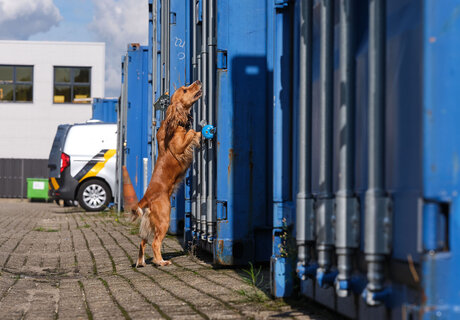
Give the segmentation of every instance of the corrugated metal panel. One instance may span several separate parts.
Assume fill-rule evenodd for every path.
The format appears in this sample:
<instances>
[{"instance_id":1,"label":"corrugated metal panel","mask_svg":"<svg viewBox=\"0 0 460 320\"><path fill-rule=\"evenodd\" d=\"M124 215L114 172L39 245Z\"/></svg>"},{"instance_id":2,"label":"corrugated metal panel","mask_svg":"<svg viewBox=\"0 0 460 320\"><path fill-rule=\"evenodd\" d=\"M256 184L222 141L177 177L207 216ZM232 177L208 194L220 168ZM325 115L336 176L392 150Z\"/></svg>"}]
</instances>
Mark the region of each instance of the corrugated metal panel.
<instances>
[{"instance_id":1,"label":"corrugated metal panel","mask_svg":"<svg viewBox=\"0 0 460 320\"><path fill-rule=\"evenodd\" d=\"M140 47L132 43L128 48L128 71L125 75L125 80L128 84L127 93L126 144L126 165L132 180L133 186L136 192L138 199L141 199L144 193L143 186L144 186L143 171L143 158L149 158L147 171L152 173L151 166L151 136L151 128L152 120L150 104L148 102L147 96L149 89L147 64L148 52L148 48L144 46Z\"/></svg>"},{"instance_id":2,"label":"corrugated metal panel","mask_svg":"<svg viewBox=\"0 0 460 320\"><path fill-rule=\"evenodd\" d=\"M0 198L27 198L27 183L26 178L48 178L48 169L47 167L48 159L0 159Z\"/></svg>"},{"instance_id":3,"label":"corrugated metal panel","mask_svg":"<svg viewBox=\"0 0 460 320\"><path fill-rule=\"evenodd\" d=\"M117 123L117 111L118 99L114 98L95 98L93 102L92 109L92 119L99 120L109 123Z\"/></svg>"}]
</instances>

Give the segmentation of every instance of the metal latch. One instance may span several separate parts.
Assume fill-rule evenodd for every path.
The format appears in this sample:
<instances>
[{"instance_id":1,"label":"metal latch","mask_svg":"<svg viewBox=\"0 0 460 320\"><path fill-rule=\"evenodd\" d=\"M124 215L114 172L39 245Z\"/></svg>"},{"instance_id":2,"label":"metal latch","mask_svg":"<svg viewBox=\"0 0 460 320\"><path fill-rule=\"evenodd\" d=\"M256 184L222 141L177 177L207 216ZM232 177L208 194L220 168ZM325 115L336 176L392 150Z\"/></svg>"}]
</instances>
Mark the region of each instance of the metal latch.
<instances>
[{"instance_id":1,"label":"metal latch","mask_svg":"<svg viewBox=\"0 0 460 320\"><path fill-rule=\"evenodd\" d=\"M158 100L154 103L154 107L156 111L157 110L165 111L168 107L170 103L170 98L168 94L163 94L163 95L158 98Z\"/></svg>"}]
</instances>

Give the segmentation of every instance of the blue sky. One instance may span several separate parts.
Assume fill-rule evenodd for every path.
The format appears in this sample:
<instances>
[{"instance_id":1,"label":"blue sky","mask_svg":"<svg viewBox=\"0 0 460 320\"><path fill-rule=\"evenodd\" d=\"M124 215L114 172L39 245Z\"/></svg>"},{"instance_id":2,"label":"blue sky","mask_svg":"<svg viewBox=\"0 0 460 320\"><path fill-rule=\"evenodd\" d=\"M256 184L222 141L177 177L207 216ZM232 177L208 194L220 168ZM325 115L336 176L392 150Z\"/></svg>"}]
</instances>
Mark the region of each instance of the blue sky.
<instances>
[{"instance_id":1,"label":"blue sky","mask_svg":"<svg viewBox=\"0 0 460 320\"><path fill-rule=\"evenodd\" d=\"M119 96L121 84L120 66L121 56L125 54L128 43L137 43L146 44L148 32L148 0L0 0L0 39L17 40L104 42L106 46L106 54L105 97Z\"/></svg>"},{"instance_id":2,"label":"blue sky","mask_svg":"<svg viewBox=\"0 0 460 320\"><path fill-rule=\"evenodd\" d=\"M88 29L88 25L93 21L93 5L91 0L80 0L76 1L70 0L54 0L55 5L59 10L62 18L58 26L54 26L49 29L49 31L32 35L29 39L41 41L41 40L72 41L97 41L95 34Z\"/></svg>"}]
</instances>

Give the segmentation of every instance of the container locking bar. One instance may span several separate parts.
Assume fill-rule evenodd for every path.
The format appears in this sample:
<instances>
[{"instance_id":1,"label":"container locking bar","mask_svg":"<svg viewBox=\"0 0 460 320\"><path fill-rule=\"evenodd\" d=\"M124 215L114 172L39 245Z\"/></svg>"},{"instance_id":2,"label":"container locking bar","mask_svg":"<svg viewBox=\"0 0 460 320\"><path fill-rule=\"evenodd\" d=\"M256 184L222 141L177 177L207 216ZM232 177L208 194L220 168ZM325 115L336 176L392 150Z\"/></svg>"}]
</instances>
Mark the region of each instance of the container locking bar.
<instances>
[{"instance_id":1,"label":"container locking bar","mask_svg":"<svg viewBox=\"0 0 460 320\"><path fill-rule=\"evenodd\" d=\"M207 0L207 33L208 59L207 70L208 74L207 81L208 79L207 92L208 113L207 115L209 123L215 123L216 81L216 56L217 52L216 47L216 32L217 4L216 0ZM207 182L208 186L207 207L207 240L210 244L215 239L215 232L214 228L216 224L216 190L215 186L216 182L216 159L215 140L207 138L207 152L208 156L207 160L208 174L208 178ZM215 128L208 128L209 136L214 137Z\"/></svg>"},{"instance_id":2,"label":"container locking bar","mask_svg":"<svg viewBox=\"0 0 460 320\"><path fill-rule=\"evenodd\" d=\"M386 0L370 0L369 5L369 83L368 144L368 157L369 179L365 199L365 257L368 269L367 277L368 283L363 295L368 305L380 305L385 298L384 292L391 292L391 290L385 290L384 284L385 280L384 270L385 264L385 256L391 253L392 235L392 208L391 201L385 190L385 152L385 82L386 20Z\"/></svg>"},{"instance_id":3,"label":"container locking bar","mask_svg":"<svg viewBox=\"0 0 460 320\"><path fill-rule=\"evenodd\" d=\"M197 233L197 228L198 212L197 203L199 203L198 196L199 174L198 167L199 151L195 148L193 152L192 175L192 182L191 209L191 225L192 241L194 241L196 237ZM192 45L192 81L198 80L198 72L197 47L198 40L197 37L197 9L196 2L192 1L191 7L192 13L192 37L191 41ZM193 126L194 130L197 130L199 117L198 112L200 105L199 101L197 104L192 110L193 114Z\"/></svg>"},{"instance_id":4,"label":"container locking bar","mask_svg":"<svg viewBox=\"0 0 460 320\"><path fill-rule=\"evenodd\" d=\"M201 34L201 72L202 92L203 92L201 100L201 118L208 122L208 115L209 117L208 108L209 87L208 78L208 39L207 35L208 31L208 0L202 0L200 1L202 13ZM200 239L206 242L207 236L207 199L209 195L209 191L208 176L209 174L207 162L209 150L206 147L201 150L201 166L199 174L201 174L201 192L200 215L201 215L200 222Z\"/></svg>"},{"instance_id":5,"label":"container locking bar","mask_svg":"<svg viewBox=\"0 0 460 320\"><path fill-rule=\"evenodd\" d=\"M340 91L340 101L339 128L340 135L339 166L339 189L336 195L335 203L336 215L336 236L335 243L337 256L338 276L336 280L336 292L339 297L345 297L350 294L352 270L352 255L359 246L360 217L359 204L354 192L355 183L354 179L355 153L355 59L355 0L340 0L340 80L341 84Z\"/></svg>"},{"instance_id":6,"label":"container locking bar","mask_svg":"<svg viewBox=\"0 0 460 320\"><path fill-rule=\"evenodd\" d=\"M317 197L316 206L316 223L318 262L317 279L321 287L328 287L333 284L333 278L324 276L331 270L335 234L334 225L334 207L332 175L333 171L332 159L333 153L333 60L334 52L333 48L334 42L334 0L321 0L320 63L320 84L321 88L320 105L320 126L319 159L320 164L319 173L319 181L320 191Z\"/></svg>"},{"instance_id":7,"label":"container locking bar","mask_svg":"<svg viewBox=\"0 0 460 320\"><path fill-rule=\"evenodd\" d=\"M195 210L195 224L192 223L192 232L195 240L199 239L201 234L202 218L202 212L201 207L203 195L203 178L202 163L204 151L199 149L195 149L196 158L195 159L196 173L195 177L196 185L196 200L194 204ZM193 28L194 41L193 42L193 53L196 60L195 80L199 80L203 83L202 72L203 74L201 53L202 45L202 4L200 0L196 0L194 8L195 12L193 16L194 21ZM199 130L198 127L199 126L198 119L202 119L202 109L203 99L199 99L195 108L194 109L196 112L194 117L195 125L195 130Z\"/></svg>"},{"instance_id":8,"label":"container locking bar","mask_svg":"<svg viewBox=\"0 0 460 320\"><path fill-rule=\"evenodd\" d=\"M297 273L300 279L305 280L307 276L306 269L311 259L311 251L314 244L315 236L315 222L314 201L311 184L312 180L312 58L313 0L302 0L300 3L300 38L299 57L300 71L299 80L300 84L299 97L299 109L298 126L299 130L298 147L298 171L299 175L298 184L298 191L296 201L296 238L298 250L298 256Z\"/></svg>"}]
</instances>

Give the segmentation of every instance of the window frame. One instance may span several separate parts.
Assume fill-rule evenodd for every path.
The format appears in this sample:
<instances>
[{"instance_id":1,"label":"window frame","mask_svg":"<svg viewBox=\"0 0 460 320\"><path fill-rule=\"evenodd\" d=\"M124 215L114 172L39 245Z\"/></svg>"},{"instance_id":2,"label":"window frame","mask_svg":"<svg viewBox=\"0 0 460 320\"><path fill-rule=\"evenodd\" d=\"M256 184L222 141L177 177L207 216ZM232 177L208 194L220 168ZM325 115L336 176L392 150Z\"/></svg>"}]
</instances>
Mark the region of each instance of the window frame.
<instances>
[{"instance_id":1,"label":"window frame","mask_svg":"<svg viewBox=\"0 0 460 320\"><path fill-rule=\"evenodd\" d=\"M18 103L33 104L34 100L34 65L10 64L0 64L0 67L12 67L13 69L13 78L12 82L5 82L5 80L0 80L0 84L12 84L13 86L13 99L12 101L6 100L0 100L0 104L5 103ZM16 85L31 85L32 91L32 99L29 101L17 101L16 98ZM23 67L27 67L31 68L32 72L31 77L31 81L19 81L18 83L17 79L16 68L20 67L19 68Z\"/></svg>"},{"instance_id":2,"label":"window frame","mask_svg":"<svg viewBox=\"0 0 460 320\"><path fill-rule=\"evenodd\" d=\"M81 104L86 105L91 103L90 101L86 102L73 102L72 98L74 91L74 87L80 85L85 86L89 86L89 99L93 98L92 97L92 66L76 66L55 65L53 68L53 76L52 97L53 105L74 104ZM55 86L70 86L70 94L71 102L55 102ZM74 82L74 69L81 69L85 68L89 69L89 82ZM56 68L70 68L70 82L56 82Z\"/></svg>"}]
</instances>

